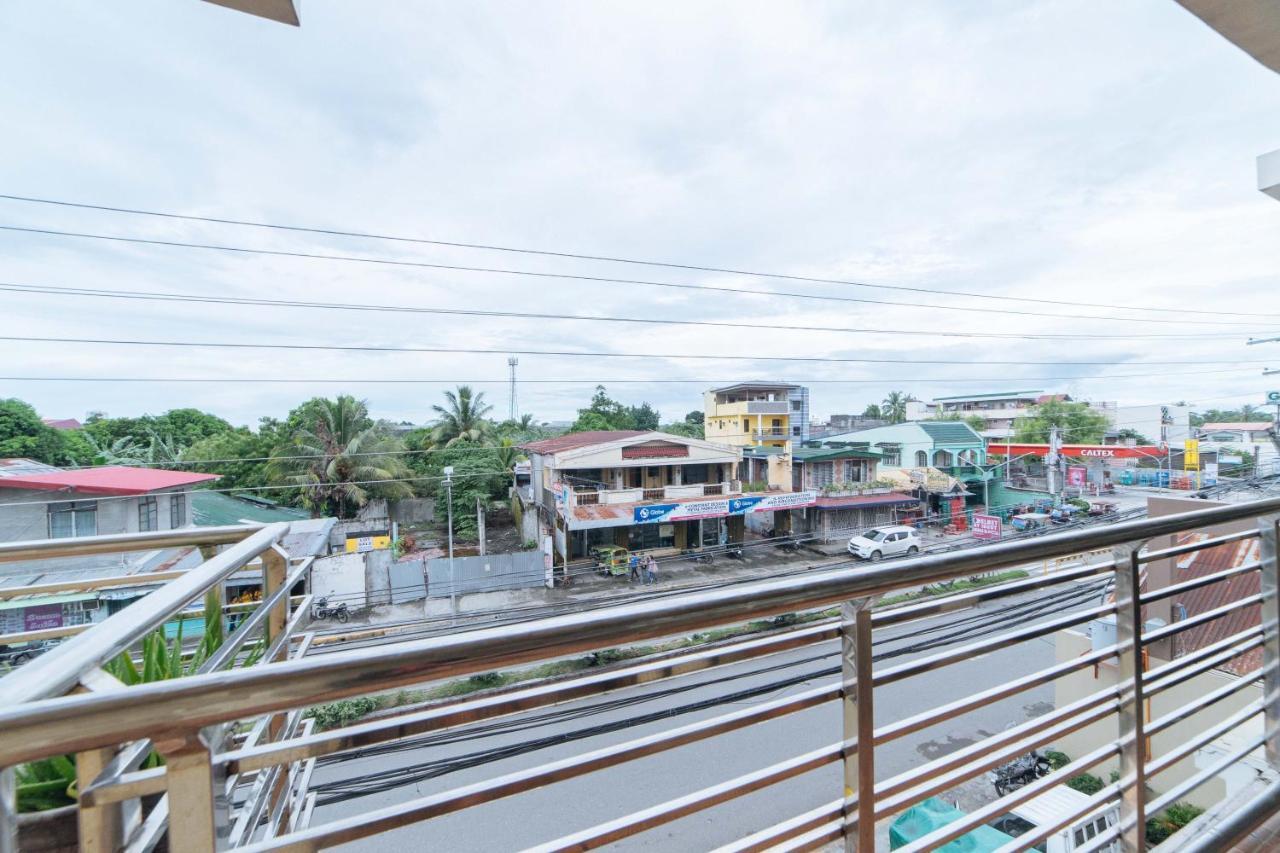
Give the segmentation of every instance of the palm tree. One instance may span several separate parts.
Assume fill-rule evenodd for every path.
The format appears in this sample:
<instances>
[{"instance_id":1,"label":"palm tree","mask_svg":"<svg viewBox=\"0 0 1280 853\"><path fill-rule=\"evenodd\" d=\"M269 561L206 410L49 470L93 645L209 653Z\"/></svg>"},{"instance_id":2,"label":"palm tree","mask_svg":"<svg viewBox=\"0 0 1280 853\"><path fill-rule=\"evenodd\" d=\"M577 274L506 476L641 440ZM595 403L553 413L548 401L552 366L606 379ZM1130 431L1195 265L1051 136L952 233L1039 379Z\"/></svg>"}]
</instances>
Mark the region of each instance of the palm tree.
<instances>
[{"instance_id":1,"label":"palm tree","mask_svg":"<svg viewBox=\"0 0 1280 853\"><path fill-rule=\"evenodd\" d=\"M473 392L469 385L458 386L456 393L452 391L445 391L447 407L433 404L432 408L439 416L431 432L432 443L438 446L449 446L461 441L480 441L492 432L493 424L485 418L493 407L484 402L484 392Z\"/></svg>"},{"instance_id":2,"label":"palm tree","mask_svg":"<svg viewBox=\"0 0 1280 853\"><path fill-rule=\"evenodd\" d=\"M495 460L505 478L510 480L510 485L515 488L515 474L514 467L517 462L527 458L516 446L514 441L510 438L505 437L500 439L495 448Z\"/></svg>"},{"instance_id":3,"label":"palm tree","mask_svg":"<svg viewBox=\"0 0 1280 853\"><path fill-rule=\"evenodd\" d=\"M139 465L149 461L147 450L138 444L132 437L126 436L110 441L97 439L92 433L84 431L83 436L90 449L92 456L91 464L100 465Z\"/></svg>"},{"instance_id":4,"label":"palm tree","mask_svg":"<svg viewBox=\"0 0 1280 853\"><path fill-rule=\"evenodd\" d=\"M286 444L275 452L267 467L274 482L302 489L303 504L314 512L345 517L376 495L393 499L412 496L412 490L404 482L381 482L407 477L409 470L397 453L403 452L403 443L370 423L365 403L345 395L335 400L319 400L315 412L315 422L299 426Z\"/></svg>"},{"instance_id":5,"label":"palm tree","mask_svg":"<svg viewBox=\"0 0 1280 853\"><path fill-rule=\"evenodd\" d=\"M881 406L882 415L893 424L901 423L906 420L907 404L917 400L911 394L895 390L890 392L884 400Z\"/></svg>"}]
</instances>

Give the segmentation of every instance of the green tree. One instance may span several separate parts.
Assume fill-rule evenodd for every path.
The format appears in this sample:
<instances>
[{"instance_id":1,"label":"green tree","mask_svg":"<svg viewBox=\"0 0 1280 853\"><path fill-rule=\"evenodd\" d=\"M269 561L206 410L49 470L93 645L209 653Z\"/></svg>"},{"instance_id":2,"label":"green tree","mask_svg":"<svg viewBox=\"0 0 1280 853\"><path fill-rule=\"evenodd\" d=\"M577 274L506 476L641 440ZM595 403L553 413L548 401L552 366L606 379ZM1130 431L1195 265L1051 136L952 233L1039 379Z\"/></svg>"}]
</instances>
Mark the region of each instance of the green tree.
<instances>
[{"instance_id":1,"label":"green tree","mask_svg":"<svg viewBox=\"0 0 1280 853\"><path fill-rule=\"evenodd\" d=\"M633 424L629 408L608 396L606 389L603 385L597 385L594 394L588 407L578 410L578 417L568 432L575 432L599 430L616 430L631 429Z\"/></svg>"},{"instance_id":2,"label":"green tree","mask_svg":"<svg viewBox=\"0 0 1280 853\"><path fill-rule=\"evenodd\" d=\"M372 497L399 498L412 496L412 489L404 482L381 482L407 477L409 472L400 455L404 449L403 444L372 423L365 403L344 394L335 400L321 400L319 405L309 406L307 415L316 418L313 424L303 423L293 431L288 442L276 450L268 466L268 473L275 484L301 489L301 503L315 514L349 517Z\"/></svg>"},{"instance_id":3,"label":"green tree","mask_svg":"<svg viewBox=\"0 0 1280 853\"><path fill-rule=\"evenodd\" d=\"M13 398L0 400L0 457L23 457L53 465L65 464L68 460L65 439L59 431L45 425L34 408L23 401Z\"/></svg>"},{"instance_id":4,"label":"green tree","mask_svg":"<svg viewBox=\"0 0 1280 853\"><path fill-rule=\"evenodd\" d=\"M244 427L202 439L187 448L184 458L186 469L221 475L216 487L231 489L264 486L271 480L267 462L277 448L286 441L280 430L281 422L271 418L263 418L256 433Z\"/></svg>"},{"instance_id":5,"label":"green tree","mask_svg":"<svg viewBox=\"0 0 1280 853\"><path fill-rule=\"evenodd\" d=\"M631 424L630 429L649 431L654 431L659 428L660 420L660 414L647 402L642 402L640 406L632 406L627 408L627 414Z\"/></svg>"},{"instance_id":6,"label":"green tree","mask_svg":"<svg viewBox=\"0 0 1280 853\"><path fill-rule=\"evenodd\" d=\"M916 401L915 397L909 393L895 390L890 392L883 401L881 407L882 416L893 424L903 423L907 418L907 403Z\"/></svg>"},{"instance_id":7,"label":"green tree","mask_svg":"<svg viewBox=\"0 0 1280 853\"><path fill-rule=\"evenodd\" d=\"M1144 445L1149 445L1153 442L1137 430L1129 427L1121 429L1117 434L1117 437L1122 440L1134 440L1137 444Z\"/></svg>"},{"instance_id":8,"label":"green tree","mask_svg":"<svg viewBox=\"0 0 1280 853\"><path fill-rule=\"evenodd\" d=\"M866 406L861 417L875 419L883 419L883 415L882 410L879 404L873 403Z\"/></svg>"},{"instance_id":9,"label":"green tree","mask_svg":"<svg viewBox=\"0 0 1280 853\"><path fill-rule=\"evenodd\" d=\"M938 421L963 422L975 431L980 433L988 427L985 419L978 415L963 415L957 412L953 412L942 415L937 415L930 420Z\"/></svg>"},{"instance_id":10,"label":"green tree","mask_svg":"<svg viewBox=\"0 0 1280 853\"><path fill-rule=\"evenodd\" d=\"M433 405L432 409L439 415L432 432L432 443L437 446L446 446L462 441L478 441L489 436L493 430L493 424L485 417L493 408L484 402L484 392L473 392L470 386L463 385L452 391L445 391L446 406Z\"/></svg>"},{"instance_id":11,"label":"green tree","mask_svg":"<svg viewBox=\"0 0 1280 853\"><path fill-rule=\"evenodd\" d=\"M1073 444L1088 444L1101 442L1109 426L1108 419L1085 403L1050 400L1030 409L1026 417L1017 419L1014 424L1014 441L1022 443L1049 443L1051 427L1061 428L1063 442Z\"/></svg>"},{"instance_id":12,"label":"green tree","mask_svg":"<svg viewBox=\"0 0 1280 853\"><path fill-rule=\"evenodd\" d=\"M662 427L663 431L692 438L705 439L705 414L700 410L694 410L687 413L682 421L675 422Z\"/></svg>"}]
</instances>

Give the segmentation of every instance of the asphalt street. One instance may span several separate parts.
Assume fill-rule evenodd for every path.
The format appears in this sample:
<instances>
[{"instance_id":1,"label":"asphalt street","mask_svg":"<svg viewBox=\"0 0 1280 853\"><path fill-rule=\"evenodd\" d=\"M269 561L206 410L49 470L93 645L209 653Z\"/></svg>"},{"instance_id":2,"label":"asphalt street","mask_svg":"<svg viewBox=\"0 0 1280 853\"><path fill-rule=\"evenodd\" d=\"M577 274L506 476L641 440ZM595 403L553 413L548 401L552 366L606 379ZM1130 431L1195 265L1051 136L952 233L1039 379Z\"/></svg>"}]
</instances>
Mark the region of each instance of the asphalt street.
<instances>
[{"instance_id":1,"label":"asphalt street","mask_svg":"<svg viewBox=\"0 0 1280 853\"><path fill-rule=\"evenodd\" d=\"M838 741L842 735L840 703L832 702L748 728L346 845L349 850L426 849L457 851L518 850L653 805ZM427 761L437 761L650 713L837 666L836 642L826 643L562 705L557 709L581 709L618 698L639 698L678 684L695 686L690 691L591 715L582 719L550 722L523 731L492 734L460 742L414 748L317 767L312 787ZM622 841L610 848L691 851L711 849L835 799L842 791L841 768L836 764ZM374 794L318 807L312 825L465 785L703 719L835 680L834 675L815 678L745 700L544 748ZM993 651L876 691L876 725L888 723L1053 664L1052 636ZM877 753L877 779L890 777L1052 709L1052 687L1040 687L882 746ZM925 629L979 612L993 616L1037 596L1028 595L877 632L877 655L955 630L924 635ZM1029 619L1021 617L998 627L1001 632L1027 624ZM932 650L892 658L879 667L937 651ZM1064 606L1045 607L1044 617L1062 614ZM706 684L729 675L745 676L723 684ZM1095 597L1072 606L1081 607L1099 600ZM766 674L755 671L765 667L781 667Z\"/></svg>"}]
</instances>

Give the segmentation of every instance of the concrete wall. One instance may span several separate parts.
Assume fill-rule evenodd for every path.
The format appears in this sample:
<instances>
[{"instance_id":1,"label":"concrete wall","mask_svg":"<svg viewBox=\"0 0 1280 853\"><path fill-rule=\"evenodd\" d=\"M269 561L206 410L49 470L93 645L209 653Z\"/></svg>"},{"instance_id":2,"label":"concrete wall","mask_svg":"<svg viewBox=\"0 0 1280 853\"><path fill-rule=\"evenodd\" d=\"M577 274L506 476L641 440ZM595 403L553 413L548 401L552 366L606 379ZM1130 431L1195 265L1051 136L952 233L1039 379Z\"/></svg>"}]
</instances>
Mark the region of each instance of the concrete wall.
<instances>
[{"instance_id":1,"label":"concrete wall","mask_svg":"<svg viewBox=\"0 0 1280 853\"><path fill-rule=\"evenodd\" d=\"M417 525L428 524L434 521L435 515L435 501L431 498L412 498L394 501L390 505L390 515L391 519L402 525Z\"/></svg>"},{"instance_id":2,"label":"concrete wall","mask_svg":"<svg viewBox=\"0 0 1280 853\"><path fill-rule=\"evenodd\" d=\"M1159 757L1236 712L1261 698L1261 686L1256 682L1151 738L1151 758ZM1160 693L1150 699L1147 719L1156 719L1234 680L1234 676L1219 671L1210 671ZM1060 708L1093 693L1115 685L1118 679L1118 666L1112 662L1078 671L1055 681L1055 705ZM1118 737L1118 718L1114 715L1057 740L1053 746L1074 759ZM1255 769L1209 780L1185 799L1206 809L1256 776L1265 766L1259 751ZM1199 766L1208 766L1207 756L1194 754L1150 780L1150 787L1159 794L1195 774ZM1055 639L1056 661L1062 663L1079 657L1093 649L1091 638L1080 630L1059 631ZM1106 781L1111 771L1118 769L1118 762L1114 760L1102 764L1090 772Z\"/></svg>"},{"instance_id":3,"label":"concrete wall","mask_svg":"<svg viewBox=\"0 0 1280 853\"><path fill-rule=\"evenodd\" d=\"M459 595L477 592L539 587L545 586L546 578L543 554L540 550L514 553L469 557L455 557L453 561L453 583L450 582L450 561L446 558L427 561L428 595L433 598L450 596L455 591Z\"/></svg>"},{"instance_id":4,"label":"concrete wall","mask_svg":"<svg viewBox=\"0 0 1280 853\"><path fill-rule=\"evenodd\" d=\"M311 571L311 588L315 598L330 597L330 603L335 605L345 601L351 609L365 606L366 592L365 563L364 554L352 553L316 558Z\"/></svg>"},{"instance_id":5,"label":"concrete wall","mask_svg":"<svg viewBox=\"0 0 1280 853\"><path fill-rule=\"evenodd\" d=\"M140 497L126 497L85 495L74 492L59 492L55 498L47 491L2 489L0 493L0 541L15 541L47 539L49 535L48 504L67 501L97 501L97 534L102 535L135 532L139 530L138 510ZM157 499L157 530L171 530L171 501L174 494L187 494L185 489L169 492L158 492L151 495ZM188 496L186 511L186 527L191 525L192 512Z\"/></svg>"}]
</instances>

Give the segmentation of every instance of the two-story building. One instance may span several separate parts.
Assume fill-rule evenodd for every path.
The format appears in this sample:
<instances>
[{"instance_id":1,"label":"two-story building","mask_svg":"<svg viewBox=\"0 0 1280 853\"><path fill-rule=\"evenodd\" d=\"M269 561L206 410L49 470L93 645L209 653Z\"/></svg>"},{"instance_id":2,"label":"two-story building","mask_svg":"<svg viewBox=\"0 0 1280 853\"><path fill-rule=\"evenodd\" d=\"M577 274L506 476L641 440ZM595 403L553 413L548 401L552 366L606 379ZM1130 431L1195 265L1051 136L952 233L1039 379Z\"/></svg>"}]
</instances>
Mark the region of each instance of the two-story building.
<instances>
[{"instance_id":1,"label":"two-story building","mask_svg":"<svg viewBox=\"0 0 1280 853\"><path fill-rule=\"evenodd\" d=\"M937 397L929 403L914 401L908 404L908 419L915 421L938 417L957 416L966 418L974 416L980 417L986 423L981 431L982 436L989 439L1011 438L1014 433L1016 420L1027 416L1033 407L1051 401L1070 401L1070 396L1063 394L1047 394L1039 390L1020 390Z\"/></svg>"},{"instance_id":2,"label":"two-story building","mask_svg":"<svg viewBox=\"0 0 1280 853\"><path fill-rule=\"evenodd\" d=\"M710 390L704 393L704 427L707 440L738 447L759 446L783 447L787 442L802 443L809 440L809 397L807 388L790 383L745 382Z\"/></svg>"},{"instance_id":3,"label":"two-story building","mask_svg":"<svg viewBox=\"0 0 1280 853\"><path fill-rule=\"evenodd\" d=\"M530 500L535 504L547 535L553 531L557 572L564 561L588 557L596 545L618 545L634 550L670 552L742 542L745 536L745 516L763 513L773 513L814 504L817 494L761 485L758 492L748 493L737 475L743 452L742 448L659 432L627 431L591 431L572 433L522 445L531 462Z\"/></svg>"},{"instance_id":4,"label":"two-story building","mask_svg":"<svg viewBox=\"0 0 1280 853\"><path fill-rule=\"evenodd\" d=\"M787 518L776 512L770 528L759 527L761 533L792 534L826 541L849 536L868 527L889 523L917 515L921 505L919 498L896 489L893 484L880 480L878 468L883 452L871 448L868 442L812 441L787 448L757 447L744 449L741 476L759 486L761 481L773 488L787 487L794 492L811 492L817 495L812 505L792 510Z\"/></svg>"}]
</instances>

